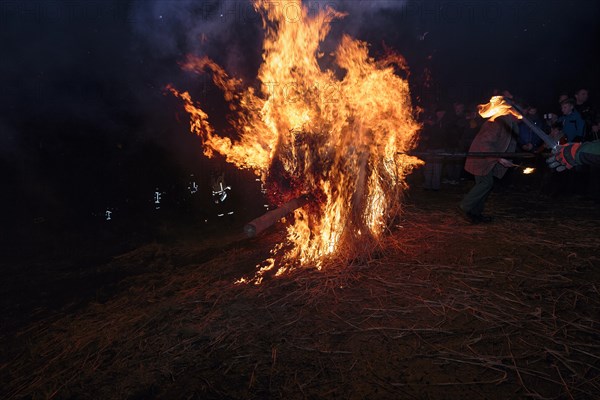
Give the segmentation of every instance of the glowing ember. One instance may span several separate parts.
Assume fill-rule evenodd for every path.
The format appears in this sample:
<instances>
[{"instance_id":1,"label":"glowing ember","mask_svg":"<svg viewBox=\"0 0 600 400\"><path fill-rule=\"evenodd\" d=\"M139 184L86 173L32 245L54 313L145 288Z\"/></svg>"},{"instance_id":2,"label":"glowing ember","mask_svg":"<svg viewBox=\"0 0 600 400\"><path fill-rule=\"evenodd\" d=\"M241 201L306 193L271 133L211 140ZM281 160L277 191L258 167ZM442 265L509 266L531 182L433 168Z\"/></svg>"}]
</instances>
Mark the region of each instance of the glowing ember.
<instances>
[{"instance_id":1,"label":"glowing ember","mask_svg":"<svg viewBox=\"0 0 600 400\"><path fill-rule=\"evenodd\" d=\"M535 168L528 167L523 170L523 174L531 174L535 172Z\"/></svg>"},{"instance_id":2,"label":"glowing ember","mask_svg":"<svg viewBox=\"0 0 600 400\"><path fill-rule=\"evenodd\" d=\"M419 126L415 121L407 81L396 74L396 69L405 69L403 58L391 53L381 60L370 58L367 44L345 35L331 56L322 55L319 47L329 33L331 18L341 18L345 15L328 8L315 15L304 7L301 0L286 2L284 7L262 0L255 0L254 7L262 15L265 34L263 49L263 62L258 73L259 89L244 85L242 81L231 77L218 65L208 58L188 57L184 69L200 73L211 72L214 82L222 91L231 108L230 123L235 133L231 138L216 133L208 120L208 116L192 99L189 93L169 87L170 92L182 99L191 119L191 130L202 138L205 156L211 157L216 153L223 155L229 163L241 168L253 170L262 180L273 203L280 204L307 193L315 200L295 212L287 229L289 242L278 245L274 252L282 255L280 266L271 257L264 265L264 270L277 270L278 275L294 264L322 266L327 256L342 253L349 256L377 240L400 210L402 192L406 187L405 178L421 160L404 154L414 147ZM285 15L291 4L296 6L300 17L289 20ZM319 63L332 65L332 69L322 69Z\"/></svg>"},{"instance_id":3,"label":"glowing ember","mask_svg":"<svg viewBox=\"0 0 600 400\"><path fill-rule=\"evenodd\" d=\"M514 109L504 98L503 96L495 96L491 98L489 103L478 106L479 113L482 118L488 118L492 121L499 117L507 115L512 115L519 119L523 118L521 114Z\"/></svg>"}]
</instances>

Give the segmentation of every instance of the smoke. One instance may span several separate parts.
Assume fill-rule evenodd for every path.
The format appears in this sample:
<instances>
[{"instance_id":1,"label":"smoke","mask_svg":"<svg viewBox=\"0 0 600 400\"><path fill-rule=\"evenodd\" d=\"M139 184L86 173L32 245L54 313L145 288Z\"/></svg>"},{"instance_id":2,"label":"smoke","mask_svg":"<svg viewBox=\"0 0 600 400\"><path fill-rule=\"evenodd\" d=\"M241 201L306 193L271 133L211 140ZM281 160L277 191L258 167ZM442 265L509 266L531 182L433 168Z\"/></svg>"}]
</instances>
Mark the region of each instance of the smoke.
<instances>
[{"instance_id":1,"label":"smoke","mask_svg":"<svg viewBox=\"0 0 600 400\"><path fill-rule=\"evenodd\" d=\"M329 1L309 0L304 2L309 8L320 7L324 7L328 6L337 10L347 12L350 14L359 14L363 16L367 15L370 16L381 11L402 10L406 5L406 0L335 0Z\"/></svg>"},{"instance_id":2,"label":"smoke","mask_svg":"<svg viewBox=\"0 0 600 400\"><path fill-rule=\"evenodd\" d=\"M164 0L137 0L132 4L131 13L132 27L142 51L146 51L153 57L164 60L170 59L181 60L188 54L207 55L223 64L229 72L243 74L252 58L251 53L257 53L259 42L256 34L260 25L260 17L254 10L251 2L244 0L231 1L215 0L182 0L178 1Z\"/></svg>"},{"instance_id":3,"label":"smoke","mask_svg":"<svg viewBox=\"0 0 600 400\"><path fill-rule=\"evenodd\" d=\"M330 39L326 40L325 47L335 46L338 41L341 34L347 34L360 39L369 41L373 39L370 35L375 32L375 36L380 40L387 34L384 32L392 32L397 29L390 16L398 13L406 7L408 0L331 0L327 1L317 0L304 0L303 3L308 9L310 14L330 8L347 14L342 20L332 21L332 34ZM327 47L326 51L331 50Z\"/></svg>"},{"instance_id":4,"label":"smoke","mask_svg":"<svg viewBox=\"0 0 600 400\"><path fill-rule=\"evenodd\" d=\"M224 66L227 71L238 76L250 75L248 69L259 62L262 29L260 16L255 10L251 0L150 0L137 0L132 4L131 15L132 26L142 48L158 59L181 59L187 54L208 55ZM338 30L354 35L366 28L371 28L383 22L384 12L401 10L407 2L402 0L306 0L301 3L308 9L310 15L315 15L319 12L333 9L347 13ZM299 11L296 3L288 0L274 0L269 6L284 7L291 20L297 18Z\"/></svg>"}]
</instances>

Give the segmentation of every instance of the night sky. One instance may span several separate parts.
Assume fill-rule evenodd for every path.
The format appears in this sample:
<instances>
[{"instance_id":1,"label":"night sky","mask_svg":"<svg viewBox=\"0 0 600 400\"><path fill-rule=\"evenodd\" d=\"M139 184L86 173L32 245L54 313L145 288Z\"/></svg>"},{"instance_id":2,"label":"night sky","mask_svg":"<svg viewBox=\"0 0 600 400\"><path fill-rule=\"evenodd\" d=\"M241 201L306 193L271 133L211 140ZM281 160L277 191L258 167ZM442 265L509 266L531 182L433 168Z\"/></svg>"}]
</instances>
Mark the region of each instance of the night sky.
<instances>
[{"instance_id":1,"label":"night sky","mask_svg":"<svg viewBox=\"0 0 600 400\"><path fill-rule=\"evenodd\" d=\"M4 178L1 203L4 223L13 238L24 238L40 224L53 228L76 229L99 219L105 207L117 207L122 215L143 217L145 210L151 210L151 197L156 185L173 194L183 189L191 172L205 185L212 165L202 157L199 142L187 130L187 118L178 100L164 94L166 83L193 93L220 127L224 107L217 91L204 79L182 72L178 64L188 53L207 54L251 85L260 62L261 22L247 2L174 0L130 1L102 0L0 1L0 41L3 50L0 65L0 164ZM408 1L351 1L313 2L312 7L330 3L351 13L346 19L334 22L331 39L323 46L331 46L343 31L370 42L373 56L379 55L387 45L406 56L410 69L415 102L431 99L443 106L460 99L470 105L485 101L494 88L510 90L516 97L555 113L558 94L589 87L593 103L600 97L598 73L600 26L600 2L594 1ZM424 68L432 70L432 87L425 94L421 81ZM235 178L244 189L244 174Z\"/></svg>"}]
</instances>

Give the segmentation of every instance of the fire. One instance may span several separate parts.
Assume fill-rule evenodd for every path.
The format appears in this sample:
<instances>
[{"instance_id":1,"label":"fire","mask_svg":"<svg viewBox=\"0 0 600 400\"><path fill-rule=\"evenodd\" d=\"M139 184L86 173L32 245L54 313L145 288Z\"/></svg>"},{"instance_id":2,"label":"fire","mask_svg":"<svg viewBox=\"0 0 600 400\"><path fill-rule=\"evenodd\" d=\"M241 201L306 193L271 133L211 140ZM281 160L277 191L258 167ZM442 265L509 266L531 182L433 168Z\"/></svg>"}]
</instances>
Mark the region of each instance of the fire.
<instances>
[{"instance_id":1,"label":"fire","mask_svg":"<svg viewBox=\"0 0 600 400\"><path fill-rule=\"evenodd\" d=\"M208 120L208 116L187 92L180 92L172 87L167 88L182 100L191 120L191 131L201 136L205 155L211 157L218 153L236 167L254 171L264 183L272 200L279 204L305 194L309 194L314 201L295 211L287 228L288 243L278 245L274 251L282 254L278 274L285 272L286 265L313 265L320 268L327 257L342 253L350 255L378 239L391 221L400 212L402 192L407 188L405 178L421 161L406 154L416 143L419 126L415 120L407 81L395 73L405 67L401 56L391 54L379 61L369 56L368 44L344 35L333 54L322 54L320 47L330 31L330 20L344 18L342 14L328 7L311 16L301 0L287 1L285 7L263 0L254 0L255 9L262 15L265 34L263 46L263 61L257 76L258 85L247 86L240 80L230 77L225 70L208 58L189 56L183 66L186 70L212 74L213 82L222 90L231 110L229 121L233 134L217 134ZM275 261L271 257L262 268L269 270L275 268ZM292 20L287 18L292 4L298 11ZM320 64L331 66L325 70Z\"/></svg>"},{"instance_id":2,"label":"fire","mask_svg":"<svg viewBox=\"0 0 600 400\"><path fill-rule=\"evenodd\" d=\"M531 174L535 172L535 168L528 167L523 170L523 174L527 174L525 175Z\"/></svg>"},{"instance_id":3,"label":"fire","mask_svg":"<svg viewBox=\"0 0 600 400\"><path fill-rule=\"evenodd\" d=\"M495 96L491 98L489 103L480 105L478 107L479 113L482 118L488 118L492 121L499 117L507 115L512 115L519 119L523 119L522 115L518 112L505 100L503 96Z\"/></svg>"}]
</instances>

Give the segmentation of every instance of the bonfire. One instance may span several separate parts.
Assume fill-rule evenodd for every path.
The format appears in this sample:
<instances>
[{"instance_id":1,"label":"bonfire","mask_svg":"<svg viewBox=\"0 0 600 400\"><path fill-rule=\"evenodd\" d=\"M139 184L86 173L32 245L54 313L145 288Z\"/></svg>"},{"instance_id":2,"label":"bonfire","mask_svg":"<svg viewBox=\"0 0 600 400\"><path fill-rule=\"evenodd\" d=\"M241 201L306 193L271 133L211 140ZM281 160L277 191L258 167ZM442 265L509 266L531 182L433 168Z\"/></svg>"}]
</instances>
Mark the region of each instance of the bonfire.
<instances>
[{"instance_id":1,"label":"bonfire","mask_svg":"<svg viewBox=\"0 0 600 400\"><path fill-rule=\"evenodd\" d=\"M191 121L191 131L202 138L204 154L209 157L219 154L236 167L254 171L266 187L269 200L278 205L300 197L309 198L308 203L295 211L288 221L286 242L278 244L263 268L271 269L278 265L280 274L294 265L322 267L326 261L342 253L346 256L359 253L375 244L401 210L401 196L407 185L404 178L422 161L405 153L415 146L419 126L414 117L408 82L405 78L406 64L400 55L389 53L379 61L370 56L368 44L344 35L333 52L325 54L320 47L330 31L331 21L346 16L328 7L316 13L310 13L300 0L278 7L261 0L256 0L253 5L262 18L264 30L263 59L256 81L248 83L229 75L223 68L207 57L188 56L182 68L202 74L209 72L230 106L231 114L228 121L235 133L230 135L217 133L209 122L207 114L188 92L182 92L169 85L169 90L183 100ZM290 6L295 6L298 12L293 19L288 18Z\"/></svg>"}]
</instances>

